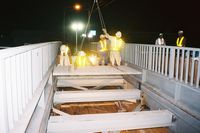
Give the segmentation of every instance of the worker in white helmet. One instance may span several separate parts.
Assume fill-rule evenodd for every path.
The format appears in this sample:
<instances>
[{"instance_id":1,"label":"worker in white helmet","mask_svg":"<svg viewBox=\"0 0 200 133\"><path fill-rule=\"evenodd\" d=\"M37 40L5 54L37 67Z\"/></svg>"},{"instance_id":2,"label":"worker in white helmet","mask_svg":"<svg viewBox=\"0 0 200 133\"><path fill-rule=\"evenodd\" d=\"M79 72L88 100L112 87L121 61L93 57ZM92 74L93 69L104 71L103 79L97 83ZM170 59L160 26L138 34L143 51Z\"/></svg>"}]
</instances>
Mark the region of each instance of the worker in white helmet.
<instances>
[{"instance_id":1,"label":"worker in white helmet","mask_svg":"<svg viewBox=\"0 0 200 133\"><path fill-rule=\"evenodd\" d=\"M176 45L179 47L185 47L186 43L186 39L183 35L183 31L181 30L180 30L178 32L178 37L176 41Z\"/></svg>"},{"instance_id":2,"label":"worker in white helmet","mask_svg":"<svg viewBox=\"0 0 200 133\"><path fill-rule=\"evenodd\" d=\"M108 61L108 40L107 40L105 35L101 34L100 37L99 44L97 48L98 52L100 56L100 61L98 62L102 65L107 65Z\"/></svg>"},{"instance_id":3,"label":"worker in white helmet","mask_svg":"<svg viewBox=\"0 0 200 133\"><path fill-rule=\"evenodd\" d=\"M60 50L60 65L63 66L69 66L70 64L69 56L68 55L70 50L68 46L64 45L61 45Z\"/></svg>"},{"instance_id":4,"label":"worker in white helmet","mask_svg":"<svg viewBox=\"0 0 200 133\"><path fill-rule=\"evenodd\" d=\"M104 28L103 31L106 35L106 36L110 41L110 61L112 66L116 65L115 64L115 60L118 67L119 66L121 65L121 58L120 51L124 46L125 42L121 39L122 35L122 33L120 31L116 32L115 36L110 36Z\"/></svg>"},{"instance_id":5,"label":"worker in white helmet","mask_svg":"<svg viewBox=\"0 0 200 133\"><path fill-rule=\"evenodd\" d=\"M164 41L163 33L159 33L159 37L156 39L155 44L156 45L165 46L166 44L165 39Z\"/></svg>"}]
</instances>

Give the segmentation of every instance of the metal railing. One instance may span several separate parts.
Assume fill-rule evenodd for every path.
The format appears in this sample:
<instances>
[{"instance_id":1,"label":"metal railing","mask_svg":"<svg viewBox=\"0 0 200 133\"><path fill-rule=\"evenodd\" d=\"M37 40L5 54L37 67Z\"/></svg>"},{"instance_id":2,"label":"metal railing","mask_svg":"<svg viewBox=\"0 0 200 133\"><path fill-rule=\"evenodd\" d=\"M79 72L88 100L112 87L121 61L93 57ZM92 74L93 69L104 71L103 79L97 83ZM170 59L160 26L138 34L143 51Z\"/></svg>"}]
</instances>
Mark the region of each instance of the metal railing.
<instances>
[{"instance_id":1,"label":"metal railing","mask_svg":"<svg viewBox=\"0 0 200 133\"><path fill-rule=\"evenodd\" d=\"M188 84L197 88L199 88L200 65L200 49L198 48L189 48L185 47L179 48L181 47L167 46L146 45L144 44L133 44L129 43L125 45L125 47L122 52L122 56L123 60L135 65L141 68L149 70L168 77L171 79L175 79L177 81L184 82L182 83Z\"/></svg>"},{"instance_id":2,"label":"metal railing","mask_svg":"<svg viewBox=\"0 0 200 133\"><path fill-rule=\"evenodd\" d=\"M22 125L23 129L21 127L20 131L23 132L26 128L37 104L40 97L43 91L39 91L38 88L43 89L40 85L44 77L47 73L49 69L53 64L57 55L58 49L60 42L46 42L48 43L43 43L24 46L17 47L6 49L0 50L0 132L3 133L12 132L12 131L16 132L15 129Z\"/></svg>"}]
</instances>

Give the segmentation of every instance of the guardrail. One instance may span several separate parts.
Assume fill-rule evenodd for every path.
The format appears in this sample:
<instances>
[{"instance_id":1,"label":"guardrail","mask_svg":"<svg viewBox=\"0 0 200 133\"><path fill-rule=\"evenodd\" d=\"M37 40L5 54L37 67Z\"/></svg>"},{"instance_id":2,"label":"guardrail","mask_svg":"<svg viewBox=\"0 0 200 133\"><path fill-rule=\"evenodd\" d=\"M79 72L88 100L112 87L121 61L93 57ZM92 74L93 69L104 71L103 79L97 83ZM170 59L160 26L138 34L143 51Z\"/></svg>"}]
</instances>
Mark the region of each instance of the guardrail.
<instances>
[{"instance_id":1,"label":"guardrail","mask_svg":"<svg viewBox=\"0 0 200 133\"><path fill-rule=\"evenodd\" d=\"M177 47L171 46L160 46L154 45L136 44L128 43L122 51L122 56L123 60L135 65L141 68L156 72L157 73L161 74L175 80L188 84L197 88L199 88L200 65L200 49L198 48Z\"/></svg>"},{"instance_id":2,"label":"guardrail","mask_svg":"<svg viewBox=\"0 0 200 133\"><path fill-rule=\"evenodd\" d=\"M0 119L0 133L16 132L15 129L22 125L23 129L20 129L20 131L25 131L40 97L43 91L39 91L38 88L43 89L40 85L47 73L50 68L53 64L56 58L59 45L60 47L61 42L49 42L45 43L42 43L23 46L0 50Z\"/></svg>"}]
</instances>

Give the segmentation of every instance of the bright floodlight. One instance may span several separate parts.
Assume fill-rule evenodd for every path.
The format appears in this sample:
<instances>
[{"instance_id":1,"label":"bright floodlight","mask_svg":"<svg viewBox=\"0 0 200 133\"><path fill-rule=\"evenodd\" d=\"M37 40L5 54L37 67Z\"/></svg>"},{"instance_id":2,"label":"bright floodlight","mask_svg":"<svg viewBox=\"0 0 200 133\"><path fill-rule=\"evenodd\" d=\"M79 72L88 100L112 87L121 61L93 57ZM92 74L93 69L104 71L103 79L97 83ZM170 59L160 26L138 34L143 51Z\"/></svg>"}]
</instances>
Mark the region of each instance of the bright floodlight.
<instances>
[{"instance_id":1,"label":"bright floodlight","mask_svg":"<svg viewBox=\"0 0 200 133\"><path fill-rule=\"evenodd\" d=\"M78 43L78 31L80 31L84 28L84 24L83 24L79 22L76 22L72 23L71 27L76 33L76 54L78 50L78 45L77 47Z\"/></svg>"},{"instance_id":2,"label":"bright floodlight","mask_svg":"<svg viewBox=\"0 0 200 133\"><path fill-rule=\"evenodd\" d=\"M74 22L76 23L72 23L71 28L76 31L79 31L83 29L84 27L84 25L83 24L79 22Z\"/></svg>"}]
</instances>

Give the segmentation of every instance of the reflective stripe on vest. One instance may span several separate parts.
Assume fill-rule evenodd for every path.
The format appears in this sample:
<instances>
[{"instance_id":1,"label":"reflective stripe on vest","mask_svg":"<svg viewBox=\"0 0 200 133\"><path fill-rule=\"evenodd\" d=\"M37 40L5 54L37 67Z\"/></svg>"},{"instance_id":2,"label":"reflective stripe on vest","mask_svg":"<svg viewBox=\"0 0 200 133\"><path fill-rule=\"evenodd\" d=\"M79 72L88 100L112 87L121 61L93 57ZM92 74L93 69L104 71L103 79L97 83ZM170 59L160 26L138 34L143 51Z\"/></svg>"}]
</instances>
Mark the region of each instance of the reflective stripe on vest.
<instances>
[{"instance_id":1,"label":"reflective stripe on vest","mask_svg":"<svg viewBox=\"0 0 200 133\"><path fill-rule=\"evenodd\" d=\"M181 37L180 41L179 42L179 38L178 36L176 43L178 47L182 47L182 44L184 37Z\"/></svg>"},{"instance_id":2,"label":"reflective stripe on vest","mask_svg":"<svg viewBox=\"0 0 200 133\"><path fill-rule=\"evenodd\" d=\"M106 40L102 40L104 41L100 40L101 50L99 51L107 51L107 44Z\"/></svg>"}]
</instances>

